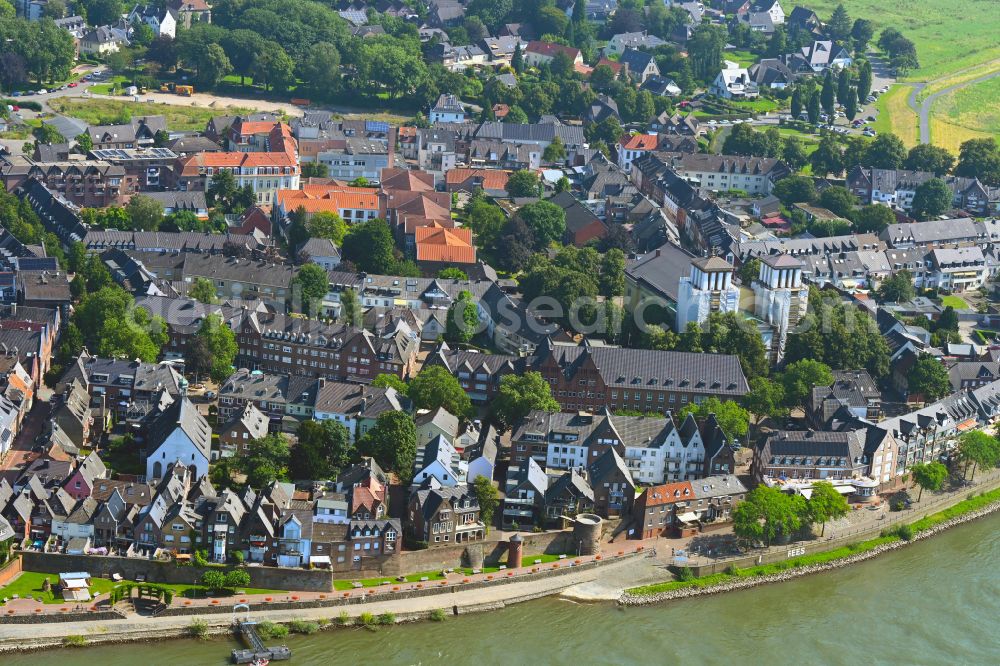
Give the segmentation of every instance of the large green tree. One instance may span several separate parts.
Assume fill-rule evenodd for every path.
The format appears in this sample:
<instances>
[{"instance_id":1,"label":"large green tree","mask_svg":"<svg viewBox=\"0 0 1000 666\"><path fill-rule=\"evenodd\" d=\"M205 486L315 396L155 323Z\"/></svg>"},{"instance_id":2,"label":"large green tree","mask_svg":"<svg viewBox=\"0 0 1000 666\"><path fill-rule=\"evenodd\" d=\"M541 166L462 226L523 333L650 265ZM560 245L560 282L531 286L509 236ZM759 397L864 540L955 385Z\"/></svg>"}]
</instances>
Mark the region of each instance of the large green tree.
<instances>
[{"instance_id":1,"label":"large green tree","mask_svg":"<svg viewBox=\"0 0 1000 666\"><path fill-rule=\"evenodd\" d=\"M936 461L926 463L920 462L909 467L908 471L911 475L914 481L920 488L917 500L919 502L925 489L933 491L940 490L949 473L947 467L943 464Z\"/></svg>"},{"instance_id":2,"label":"large green tree","mask_svg":"<svg viewBox=\"0 0 1000 666\"><path fill-rule=\"evenodd\" d=\"M889 350L874 321L870 316L844 303L838 293L810 289L809 312L799 323L799 327L788 336L785 360L789 363L802 359L816 359L835 369L865 368L876 378L885 376L889 369Z\"/></svg>"},{"instance_id":3,"label":"large green tree","mask_svg":"<svg viewBox=\"0 0 1000 666\"><path fill-rule=\"evenodd\" d=\"M788 406L802 406L806 404L812 392L813 387L820 386L832 386L834 378L830 367L822 362L811 359L802 359L787 365L781 377L785 396L785 401Z\"/></svg>"},{"instance_id":4,"label":"large green tree","mask_svg":"<svg viewBox=\"0 0 1000 666\"><path fill-rule=\"evenodd\" d=\"M825 534L826 522L844 517L849 512L850 507L844 495L837 491L830 481L817 481L812 484L811 495L807 503L809 517L812 522L822 524L821 536Z\"/></svg>"},{"instance_id":5,"label":"large green tree","mask_svg":"<svg viewBox=\"0 0 1000 666\"><path fill-rule=\"evenodd\" d=\"M210 350L212 357L212 363L209 373L213 381L221 384L232 374L234 361L239 351L234 332L222 322L221 316L213 314L204 318L195 336L202 338L206 346Z\"/></svg>"},{"instance_id":6,"label":"large green tree","mask_svg":"<svg viewBox=\"0 0 1000 666\"><path fill-rule=\"evenodd\" d=\"M378 415L375 424L362 439L357 446L361 452L374 458L377 463L385 469L392 470L404 485L408 485L413 478L417 449L417 434L415 424L411 416L404 412L388 411Z\"/></svg>"},{"instance_id":7,"label":"large green tree","mask_svg":"<svg viewBox=\"0 0 1000 666\"><path fill-rule=\"evenodd\" d=\"M352 435L342 423L330 419L320 420L306 420L301 422L296 432L297 440L296 445L292 448L289 461L289 474L293 480L318 480L335 478L338 472L346 467L354 456L354 446L352 442Z\"/></svg>"},{"instance_id":8,"label":"large green tree","mask_svg":"<svg viewBox=\"0 0 1000 666\"><path fill-rule=\"evenodd\" d=\"M423 368L409 383L408 395L416 408L433 410L442 407L450 413L459 417L465 417L472 412L471 401L455 377L443 366L435 365Z\"/></svg>"},{"instance_id":9,"label":"large green tree","mask_svg":"<svg viewBox=\"0 0 1000 666\"><path fill-rule=\"evenodd\" d=\"M481 475L477 475L472 483L472 491L476 498L480 511L480 517L487 530L487 534L492 525L493 517L499 504L499 494L491 479Z\"/></svg>"},{"instance_id":10,"label":"large green tree","mask_svg":"<svg viewBox=\"0 0 1000 666\"><path fill-rule=\"evenodd\" d=\"M532 232L535 240L535 249L541 251L554 242L560 242L565 234L566 227L564 209L548 201L538 201L525 205L518 210L517 215Z\"/></svg>"},{"instance_id":11,"label":"large green tree","mask_svg":"<svg viewBox=\"0 0 1000 666\"><path fill-rule=\"evenodd\" d=\"M538 177L534 172L527 170L519 170L514 172L509 176L506 188L508 195L512 197L536 197L540 195L541 191L541 183Z\"/></svg>"},{"instance_id":12,"label":"large green tree","mask_svg":"<svg viewBox=\"0 0 1000 666\"><path fill-rule=\"evenodd\" d=\"M958 450L959 456L966 464L966 469L968 473L968 466L972 464L972 471L971 478L974 478L976 467L995 467L1000 461L1000 440L980 430L967 431L960 436Z\"/></svg>"},{"instance_id":13,"label":"large green tree","mask_svg":"<svg viewBox=\"0 0 1000 666\"><path fill-rule=\"evenodd\" d=\"M469 291L463 290L449 308L447 315L445 338L446 342L469 343L479 330L480 326L478 311L476 304L472 295Z\"/></svg>"},{"instance_id":14,"label":"large green tree","mask_svg":"<svg viewBox=\"0 0 1000 666\"><path fill-rule=\"evenodd\" d=\"M692 403L687 404L678 412L679 422L686 418L689 413L700 419L706 418L710 415L714 415L723 431L731 437L744 437L748 434L749 418L749 412L734 401L721 401L714 396L704 399L700 404Z\"/></svg>"},{"instance_id":15,"label":"large green tree","mask_svg":"<svg viewBox=\"0 0 1000 666\"><path fill-rule=\"evenodd\" d=\"M790 495L762 484L748 493L745 500L733 509L733 531L739 537L752 542L762 541L768 546L778 536L792 537L809 518L809 510L806 501L801 495Z\"/></svg>"},{"instance_id":16,"label":"large green tree","mask_svg":"<svg viewBox=\"0 0 1000 666\"><path fill-rule=\"evenodd\" d=\"M539 410L556 413L561 407L552 395L551 388L539 372L529 371L521 375L508 374L501 378L497 396L493 401L491 411L494 422L503 430L511 429L533 410Z\"/></svg>"},{"instance_id":17,"label":"large green tree","mask_svg":"<svg viewBox=\"0 0 1000 666\"><path fill-rule=\"evenodd\" d=\"M319 304L329 291L329 277L325 269L317 264L308 263L300 266L293 282L293 288L301 297L303 311L308 314L314 314L319 311Z\"/></svg>"},{"instance_id":18,"label":"large green tree","mask_svg":"<svg viewBox=\"0 0 1000 666\"><path fill-rule=\"evenodd\" d=\"M237 467L246 477L246 485L252 488L263 488L275 481L285 479L287 475L287 466L290 455L288 443L284 436L280 434L270 434L263 438L253 440L247 447L245 454L237 458Z\"/></svg>"},{"instance_id":19,"label":"large green tree","mask_svg":"<svg viewBox=\"0 0 1000 666\"><path fill-rule=\"evenodd\" d=\"M188 296L202 303L209 304L215 303L218 299L216 289L212 281L209 279L201 277L195 277L191 286L188 290Z\"/></svg>"},{"instance_id":20,"label":"large green tree","mask_svg":"<svg viewBox=\"0 0 1000 666\"><path fill-rule=\"evenodd\" d=\"M892 274L884 280L875 292L875 295L879 302L886 303L890 302L899 303L904 303L913 299L915 295L915 290L913 282L913 277L909 270L903 269Z\"/></svg>"},{"instance_id":21,"label":"large green tree","mask_svg":"<svg viewBox=\"0 0 1000 666\"><path fill-rule=\"evenodd\" d=\"M953 197L952 190L945 181L939 178L932 178L917 186L911 205L911 215L918 220L928 220L940 215L952 207Z\"/></svg>"},{"instance_id":22,"label":"large green tree","mask_svg":"<svg viewBox=\"0 0 1000 666\"><path fill-rule=\"evenodd\" d=\"M925 402L933 402L951 393L952 387L948 371L940 360L928 354L921 354L907 373L907 384L910 394L922 396Z\"/></svg>"},{"instance_id":23,"label":"large green tree","mask_svg":"<svg viewBox=\"0 0 1000 666\"><path fill-rule=\"evenodd\" d=\"M352 226L344 239L342 251L344 258L354 263L360 271L378 274L390 274L396 265L395 246L391 230L385 221L377 219L365 223Z\"/></svg>"}]
</instances>

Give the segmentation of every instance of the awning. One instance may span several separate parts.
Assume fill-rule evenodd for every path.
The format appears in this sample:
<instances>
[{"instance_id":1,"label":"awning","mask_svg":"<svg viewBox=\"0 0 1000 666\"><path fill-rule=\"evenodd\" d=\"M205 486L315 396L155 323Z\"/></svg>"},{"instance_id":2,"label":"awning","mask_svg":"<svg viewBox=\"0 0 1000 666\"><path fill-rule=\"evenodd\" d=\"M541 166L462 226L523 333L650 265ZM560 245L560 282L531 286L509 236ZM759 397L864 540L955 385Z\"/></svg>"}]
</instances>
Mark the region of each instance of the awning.
<instances>
[{"instance_id":1,"label":"awning","mask_svg":"<svg viewBox=\"0 0 1000 666\"><path fill-rule=\"evenodd\" d=\"M331 564L331 560L329 556L310 556L309 561L310 564L324 564L328 565Z\"/></svg>"},{"instance_id":2,"label":"awning","mask_svg":"<svg viewBox=\"0 0 1000 666\"><path fill-rule=\"evenodd\" d=\"M813 492L811 487L807 488L803 488L799 489L800 494L807 500L811 498L812 492Z\"/></svg>"},{"instance_id":3,"label":"awning","mask_svg":"<svg viewBox=\"0 0 1000 666\"><path fill-rule=\"evenodd\" d=\"M73 601L82 602L89 601L91 597L88 590L84 588L85 589L63 589L62 594L64 601Z\"/></svg>"},{"instance_id":4,"label":"awning","mask_svg":"<svg viewBox=\"0 0 1000 666\"><path fill-rule=\"evenodd\" d=\"M839 493L843 495L852 494L856 492L856 488L852 485L839 485L835 486L835 490Z\"/></svg>"},{"instance_id":5,"label":"awning","mask_svg":"<svg viewBox=\"0 0 1000 666\"><path fill-rule=\"evenodd\" d=\"M692 522L696 522L698 519L698 515L693 512L687 512L680 514L676 517L679 521L687 523Z\"/></svg>"}]
</instances>

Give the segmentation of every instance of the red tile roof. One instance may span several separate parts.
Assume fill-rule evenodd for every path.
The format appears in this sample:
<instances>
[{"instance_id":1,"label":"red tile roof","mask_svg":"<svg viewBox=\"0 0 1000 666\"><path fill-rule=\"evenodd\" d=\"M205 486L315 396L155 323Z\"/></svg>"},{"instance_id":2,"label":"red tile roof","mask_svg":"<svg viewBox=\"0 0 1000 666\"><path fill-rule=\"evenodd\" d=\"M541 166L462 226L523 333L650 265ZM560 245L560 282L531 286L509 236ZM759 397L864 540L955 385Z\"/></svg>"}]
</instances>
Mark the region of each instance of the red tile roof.
<instances>
[{"instance_id":1,"label":"red tile roof","mask_svg":"<svg viewBox=\"0 0 1000 666\"><path fill-rule=\"evenodd\" d=\"M301 190L278 190L276 194L276 202L287 210L292 210L302 206L309 213L324 211L336 212L341 209L366 210L380 210L380 196L377 190L367 188L315 185L307 185Z\"/></svg>"},{"instance_id":2,"label":"red tile roof","mask_svg":"<svg viewBox=\"0 0 1000 666\"><path fill-rule=\"evenodd\" d=\"M647 488L643 493L646 497L645 506L647 507L663 505L683 501L689 501L694 499L694 489L689 481L664 484Z\"/></svg>"},{"instance_id":3,"label":"red tile roof","mask_svg":"<svg viewBox=\"0 0 1000 666\"><path fill-rule=\"evenodd\" d=\"M571 60L575 60L581 53L579 49L574 48L554 43L538 41L530 41L525 51L527 53L532 53L551 58L555 57L556 54L561 52L566 54Z\"/></svg>"},{"instance_id":4,"label":"red tile roof","mask_svg":"<svg viewBox=\"0 0 1000 666\"><path fill-rule=\"evenodd\" d=\"M619 62L615 61L602 57L597 64L597 66L605 65L609 67L614 72L616 76L620 75L623 65Z\"/></svg>"},{"instance_id":5,"label":"red tile roof","mask_svg":"<svg viewBox=\"0 0 1000 666\"><path fill-rule=\"evenodd\" d=\"M482 179L482 188L486 190L506 190L506 186L509 179L509 172L501 170L491 169L476 169L460 168L449 170L446 174L446 183L449 185L457 185L464 184L474 179Z\"/></svg>"},{"instance_id":6,"label":"red tile roof","mask_svg":"<svg viewBox=\"0 0 1000 666\"><path fill-rule=\"evenodd\" d=\"M476 262L476 249L472 243L472 231L466 228L446 229L431 227L420 227L415 230L417 261L441 262L470 264Z\"/></svg>"},{"instance_id":7,"label":"red tile roof","mask_svg":"<svg viewBox=\"0 0 1000 666\"><path fill-rule=\"evenodd\" d=\"M658 145L658 136L645 134L636 134L627 137L623 136L620 140L624 150L643 151L655 150Z\"/></svg>"}]
</instances>

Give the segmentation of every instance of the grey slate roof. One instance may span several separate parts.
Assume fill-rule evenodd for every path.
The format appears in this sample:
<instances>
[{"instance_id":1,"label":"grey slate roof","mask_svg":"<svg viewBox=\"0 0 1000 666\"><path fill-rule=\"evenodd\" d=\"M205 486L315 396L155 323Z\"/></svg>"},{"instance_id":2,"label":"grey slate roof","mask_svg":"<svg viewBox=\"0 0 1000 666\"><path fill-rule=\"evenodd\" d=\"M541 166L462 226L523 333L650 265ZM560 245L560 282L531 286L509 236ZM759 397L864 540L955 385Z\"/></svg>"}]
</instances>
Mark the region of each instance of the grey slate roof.
<instances>
[{"instance_id":1,"label":"grey slate roof","mask_svg":"<svg viewBox=\"0 0 1000 666\"><path fill-rule=\"evenodd\" d=\"M187 436L207 459L211 459L211 429L207 422L189 399L183 397L169 406L165 411L155 417L149 425L146 446L147 455L152 455L177 428L182 429Z\"/></svg>"}]
</instances>

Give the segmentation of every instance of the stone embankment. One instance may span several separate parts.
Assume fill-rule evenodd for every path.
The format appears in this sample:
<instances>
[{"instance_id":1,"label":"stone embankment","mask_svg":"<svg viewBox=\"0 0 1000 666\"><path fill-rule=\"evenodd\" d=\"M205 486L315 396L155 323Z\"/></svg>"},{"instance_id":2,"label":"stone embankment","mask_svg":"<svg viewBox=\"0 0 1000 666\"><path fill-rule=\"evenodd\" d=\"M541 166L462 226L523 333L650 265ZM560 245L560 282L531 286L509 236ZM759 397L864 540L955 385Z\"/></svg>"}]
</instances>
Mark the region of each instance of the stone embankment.
<instances>
[{"instance_id":1,"label":"stone embankment","mask_svg":"<svg viewBox=\"0 0 1000 666\"><path fill-rule=\"evenodd\" d=\"M686 598L747 589L763 585L787 581L798 577L835 569L871 559L890 551L904 547L916 541L928 538L957 525L972 521L1000 510L1000 499L983 507L955 517L915 534L911 540L899 540L880 545L867 551L828 562L789 569L778 573L729 580L718 584L703 587L691 586L647 595L625 592L619 598L618 603L625 606L636 606L652 604Z\"/></svg>"}]
</instances>

